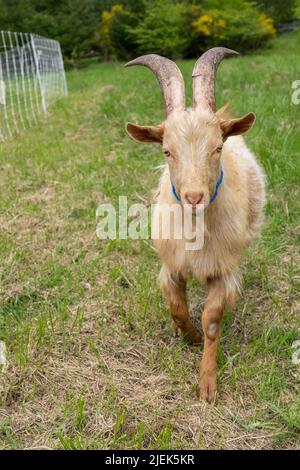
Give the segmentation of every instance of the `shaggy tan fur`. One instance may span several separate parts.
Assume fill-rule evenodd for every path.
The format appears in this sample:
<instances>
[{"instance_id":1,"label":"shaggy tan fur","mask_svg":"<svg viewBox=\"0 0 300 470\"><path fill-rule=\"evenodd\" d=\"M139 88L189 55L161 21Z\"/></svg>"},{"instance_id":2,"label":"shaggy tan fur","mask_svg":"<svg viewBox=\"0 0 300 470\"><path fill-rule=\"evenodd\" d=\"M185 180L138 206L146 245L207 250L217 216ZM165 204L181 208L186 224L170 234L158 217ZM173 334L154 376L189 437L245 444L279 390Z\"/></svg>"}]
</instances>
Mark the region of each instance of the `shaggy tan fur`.
<instances>
[{"instance_id":1,"label":"shaggy tan fur","mask_svg":"<svg viewBox=\"0 0 300 470\"><path fill-rule=\"evenodd\" d=\"M156 233L161 233L161 222L160 211L163 206L183 205L189 203L192 194L196 202L199 197L204 208L205 235L203 248L196 251L186 251L186 238L176 239L171 233L170 238L153 240L154 245L162 261L160 276L161 287L169 302L173 320L183 333L193 341L199 342L200 336L189 318L186 297L186 281L190 276L208 284L208 295L202 317L202 324L204 335L204 348L197 394L208 401L214 400L216 389L216 350L219 337L222 314L226 304L233 306L240 285L238 267L242 252L258 234L262 224L265 195L264 190L264 175L254 156L248 149L242 137L238 135L247 131L253 124L255 117L252 112L240 119L225 119L225 108L215 114L211 110L195 108L182 111L176 110L169 115L164 123L159 126L143 127L131 124L127 126L128 132L139 141L161 143L166 157L166 165L161 179L158 200L153 222ZM217 197L210 205L210 199L213 195L222 167L225 175ZM177 201L172 192L170 175L181 201ZM173 225L182 223L180 218L172 221ZM197 202L193 206L197 218Z\"/></svg>"}]
</instances>

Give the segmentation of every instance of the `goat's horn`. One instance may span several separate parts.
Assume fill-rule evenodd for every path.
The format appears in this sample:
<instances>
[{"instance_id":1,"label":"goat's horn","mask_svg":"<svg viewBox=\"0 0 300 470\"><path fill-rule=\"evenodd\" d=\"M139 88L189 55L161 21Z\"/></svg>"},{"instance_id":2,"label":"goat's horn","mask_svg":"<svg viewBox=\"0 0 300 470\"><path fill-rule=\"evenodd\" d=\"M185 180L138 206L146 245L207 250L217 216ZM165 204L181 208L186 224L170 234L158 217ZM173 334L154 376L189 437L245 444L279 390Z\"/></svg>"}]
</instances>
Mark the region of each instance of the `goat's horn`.
<instances>
[{"instance_id":1,"label":"goat's horn","mask_svg":"<svg viewBox=\"0 0 300 470\"><path fill-rule=\"evenodd\" d=\"M217 68L222 59L226 57L239 55L239 53L233 50L221 47L218 47L210 49L201 56L199 58L195 64L192 75L193 79L193 106L195 107L202 106L207 107L207 106L215 112L215 83Z\"/></svg>"},{"instance_id":2,"label":"goat's horn","mask_svg":"<svg viewBox=\"0 0 300 470\"><path fill-rule=\"evenodd\" d=\"M125 67L140 65L148 67L154 72L158 79L164 98L166 115L168 116L174 109L178 109L182 110L185 109L185 89L183 77L177 65L172 61L164 57L154 54L150 54L139 57L127 63Z\"/></svg>"}]
</instances>

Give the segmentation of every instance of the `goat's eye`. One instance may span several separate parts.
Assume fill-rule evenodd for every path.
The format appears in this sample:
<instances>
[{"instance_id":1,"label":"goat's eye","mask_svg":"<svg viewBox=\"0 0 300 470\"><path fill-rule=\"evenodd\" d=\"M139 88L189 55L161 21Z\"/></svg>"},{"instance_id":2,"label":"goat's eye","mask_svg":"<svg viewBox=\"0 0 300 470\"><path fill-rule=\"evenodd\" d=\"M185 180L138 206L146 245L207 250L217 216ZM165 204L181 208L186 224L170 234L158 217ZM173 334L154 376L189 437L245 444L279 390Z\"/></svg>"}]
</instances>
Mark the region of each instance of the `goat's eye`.
<instances>
[{"instance_id":1,"label":"goat's eye","mask_svg":"<svg viewBox=\"0 0 300 470\"><path fill-rule=\"evenodd\" d=\"M217 153L221 153L222 149L222 146L218 146L220 147L217 147L216 151Z\"/></svg>"},{"instance_id":2,"label":"goat's eye","mask_svg":"<svg viewBox=\"0 0 300 470\"><path fill-rule=\"evenodd\" d=\"M168 157L170 157L170 151L169 151L165 149L163 151L165 156Z\"/></svg>"}]
</instances>

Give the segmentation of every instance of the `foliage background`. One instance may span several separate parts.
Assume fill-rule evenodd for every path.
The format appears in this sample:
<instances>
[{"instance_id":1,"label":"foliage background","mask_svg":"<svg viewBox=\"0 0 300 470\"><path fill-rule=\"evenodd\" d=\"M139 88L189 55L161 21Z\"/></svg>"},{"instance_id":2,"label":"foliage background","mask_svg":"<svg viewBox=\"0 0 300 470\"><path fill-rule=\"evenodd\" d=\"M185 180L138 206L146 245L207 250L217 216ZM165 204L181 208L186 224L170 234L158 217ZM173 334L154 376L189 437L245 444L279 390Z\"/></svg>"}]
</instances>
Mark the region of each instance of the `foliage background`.
<instances>
[{"instance_id":1,"label":"foliage background","mask_svg":"<svg viewBox=\"0 0 300 470\"><path fill-rule=\"evenodd\" d=\"M286 0L283 7L281 0L138 0L46 0L0 0L0 19L1 29L6 30L31 32L60 40L67 63L78 64L83 57L95 55L103 60L116 59L125 59L141 53L156 52L174 58L187 58L197 56L208 47L219 45L236 48L243 52L267 45L268 41L276 35L276 25L289 21L300 15L300 0Z\"/></svg>"}]
</instances>

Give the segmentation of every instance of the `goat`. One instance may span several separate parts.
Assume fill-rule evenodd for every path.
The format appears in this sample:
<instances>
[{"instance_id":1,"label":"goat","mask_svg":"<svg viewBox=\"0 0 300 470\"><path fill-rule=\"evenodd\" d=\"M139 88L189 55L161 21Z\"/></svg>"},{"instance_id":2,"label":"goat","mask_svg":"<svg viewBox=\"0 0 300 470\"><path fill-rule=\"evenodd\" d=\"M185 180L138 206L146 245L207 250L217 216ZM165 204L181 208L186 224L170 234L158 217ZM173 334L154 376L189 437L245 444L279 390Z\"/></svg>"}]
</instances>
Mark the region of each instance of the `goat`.
<instances>
[{"instance_id":1,"label":"goat","mask_svg":"<svg viewBox=\"0 0 300 470\"><path fill-rule=\"evenodd\" d=\"M175 324L187 338L198 344L201 336L189 318L186 295L186 280L191 277L208 284L208 293L202 316L202 326L204 337L204 348L200 367L197 395L210 403L215 399L217 387L217 375L216 352L219 339L222 316L225 306L233 307L240 288L240 279L238 267L242 252L259 233L263 222L263 209L265 198L265 178L262 170L241 136L252 127L256 118L252 111L239 119L227 118L224 108L216 112L215 105L215 79L218 66L224 57L239 55L234 51L220 47L207 50L196 62L193 72L193 108L185 108L185 88L182 74L174 62L166 58L153 54L142 56L130 62L126 66L142 65L151 69L156 75L161 87L165 103L166 119L162 124L155 126L142 126L126 123L127 132L136 140L142 142L156 142L162 145L166 163L159 187L158 206L177 204L190 206L196 218L200 206L204 209L205 234L203 248L195 251L186 251L184 239L152 240L163 264L160 273L160 286L169 303L171 314ZM153 224L161 224L158 210L154 216Z\"/></svg>"}]
</instances>

